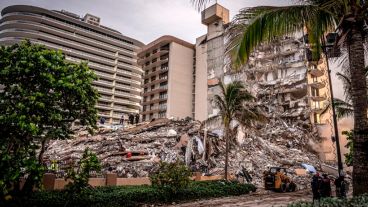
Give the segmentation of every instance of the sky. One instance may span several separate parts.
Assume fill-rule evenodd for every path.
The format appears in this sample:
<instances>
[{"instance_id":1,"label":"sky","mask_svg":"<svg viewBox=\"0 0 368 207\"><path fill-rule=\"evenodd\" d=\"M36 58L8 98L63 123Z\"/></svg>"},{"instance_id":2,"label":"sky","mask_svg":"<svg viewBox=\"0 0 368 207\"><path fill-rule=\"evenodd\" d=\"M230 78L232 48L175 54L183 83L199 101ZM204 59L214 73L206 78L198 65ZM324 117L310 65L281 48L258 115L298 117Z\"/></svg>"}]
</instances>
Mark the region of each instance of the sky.
<instances>
[{"instance_id":1,"label":"sky","mask_svg":"<svg viewBox=\"0 0 368 207\"><path fill-rule=\"evenodd\" d=\"M0 10L10 5L20 4L37 6L52 10L66 10L74 13L80 16L84 16L87 12L101 18L101 24L110 27L119 31L125 35L136 39L146 44L163 35L172 35L194 44L196 38L206 33L206 26L201 24L201 20L200 13L195 9L190 0L0 0ZM277 6L289 4L296 1L290 0L218 0L217 2L230 10L230 14L232 18L241 8L262 5L273 5ZM209 5L213 4L216 0L213 0Z\"/></svg>"},{"instance_id":2,"label":"sky","mask_svg":"<svg viewBox=\"0 0 368 207\"><path fill-rule=\"evenodd\" d=\"M191 3L191 0L0 0L0 10L10 5L20 4L37 6L52 10L61 10L63 9L83 17L87 13L95 15L101 18L101 24L112 28L119 31L123 34L147 44L163 35L172 35L194 44L196 38L206 33L206 26L201 24L201 18L200 14ZM230 19L242 8L263 5L268 5L279 6L293 4L299 0L217 0L217 2L230 10ZM340 98L344 97L340 82L335 75L332 76L335 90L335 95ZM332 62L331 66L333 74L339 71L338 66ZM208 4L209 5L215 3L215 0Z\"/></svg>"}]
</instances>

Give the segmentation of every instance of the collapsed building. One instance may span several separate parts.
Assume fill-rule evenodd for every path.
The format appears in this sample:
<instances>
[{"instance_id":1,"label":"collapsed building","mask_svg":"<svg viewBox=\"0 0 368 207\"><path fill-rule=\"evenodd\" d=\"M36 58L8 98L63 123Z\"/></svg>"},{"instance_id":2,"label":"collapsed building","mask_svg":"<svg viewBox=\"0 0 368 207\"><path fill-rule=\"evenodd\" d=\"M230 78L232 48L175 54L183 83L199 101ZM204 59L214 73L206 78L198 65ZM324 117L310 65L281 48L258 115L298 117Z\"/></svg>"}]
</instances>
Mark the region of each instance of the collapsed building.
<instances>
[{"instance_id":1,"label":"collapsed building","mask_svg":"<svg viewBox=\"0 0 368 207\"><path fill-rule=\"evenodd\" d=\"M195 119L202 121L218 113L213 101L214 95L220 93L219 85L222 81L226 84L236 80L243 81L256 97L258 106L264 109L270 118L279 119L289 124L298 123L302 125L307 125L317 131L322 140L317 144L321 151L321 160L333 162L337 159L333 141L332 112L329 106L331 101L329 93L327 59L323 54L319 60L313 60L307 35L298 34L277 39L267 44L260 45L250 57L249 61L241 72L234 73L226 67L225 59L226 37L226 30L229 24L229 11L217 3L202 11L202 23L207 26L207 34L196 39L196 67L194 71L195 77L195 109Z\"/></svg>"},{"instance_id":2,"label":"collapsed building","mask_svg":"<svg viewBox=\"0 0 368 207\"><path fill-rule=\"evenodd\" d=\"M206 131L201 123L190 119L181 120L158 119L152 122L146 122L132 128L124 130L120 129L114 130L101 127L93 136L83 129L76 130L75 139L67 140L51 140L43 157L49 163L56 161L59 163L59 174L63 174L67 168L79 160L86 147L96 153L102 165L102 173L113 171L117 173L119 177L147 177L157 166L160 161L171 162L178 160L186 163L193 172L201 172L207 175L223 175L225 162L225 142L222 129L217 129ZM229 151L229 172L234 175L244 167L253 178L252 182L259 186L263 185L263 172L272 166L284 166L290 168L291 175L302 189L308 186L310 178L305 176L296 176L292 169L301 168L301 163L308 163L319 168L321 163L313 147L318 140L317 132L295 125L291 125L279 120L272 120L266 124L258 126L253 130L237 128Z\"/></svg>"}]
</instances>

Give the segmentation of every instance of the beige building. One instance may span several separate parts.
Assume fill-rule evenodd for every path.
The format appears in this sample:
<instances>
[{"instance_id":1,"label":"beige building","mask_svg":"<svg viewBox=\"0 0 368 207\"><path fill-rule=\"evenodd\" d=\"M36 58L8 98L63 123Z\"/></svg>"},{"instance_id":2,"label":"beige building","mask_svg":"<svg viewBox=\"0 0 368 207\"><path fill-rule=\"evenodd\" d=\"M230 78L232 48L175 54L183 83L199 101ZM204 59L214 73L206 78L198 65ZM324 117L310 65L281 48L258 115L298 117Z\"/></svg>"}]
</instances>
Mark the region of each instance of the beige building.
<instances>
[{"instance_id":1,"label":"beige building","mask_svg":"<svg viewBox=\"0 0 368 207\"><path fill-rule=\"evenodd\" d=\"M104 26L100 24L100 18L90 14L87 14L82 18L75 14L65 11L54 11L32 6L17 5L4 8L1 13L2 17L0 21L0 45L8 45L16 43L26 38L31 40L31 42L44 45L48 48L53 49L61 49L65 55L67 60L77 63L83 61L87 61L90 68L93 69L99 78L94 84L101 96L96 106L98 110L98 115L105 118L109 123L118 123L122 114L135 113L139 113L141 97L141 84L142 70L137 63L137 52L144 44L129 37L124 36L120 32Z\"/></svg>"},{"instance_id":2,"label":"beige building","mask_svg":"<svg viewBox=\"0 0 368 207\"><path fill-rule=\"evenodd\" d=\"M179 118L192 117L193 115L192 108L193 97L192 93L194 85L194 81L193 72L195 68L194 56L195 57L194 45L172 36L163 36L143 47L142 50L138 53L139 63L144 70L143 81L142 121L146 121L159 118Z\"/></svg>"}]
</instances>

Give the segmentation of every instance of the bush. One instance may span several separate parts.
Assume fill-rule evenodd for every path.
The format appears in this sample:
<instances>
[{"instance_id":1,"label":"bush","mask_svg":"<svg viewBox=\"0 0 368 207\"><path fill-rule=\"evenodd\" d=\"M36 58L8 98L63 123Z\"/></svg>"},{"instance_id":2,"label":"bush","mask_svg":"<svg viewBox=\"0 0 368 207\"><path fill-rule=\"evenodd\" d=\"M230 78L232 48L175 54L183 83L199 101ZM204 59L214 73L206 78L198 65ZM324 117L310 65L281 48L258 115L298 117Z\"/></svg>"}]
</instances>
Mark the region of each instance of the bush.
<instances>
[{"instance_id":1,"label":"bush","mask_svg":"<svg viewBox=\"0 0 368 207\"><path fill-rule=\"evenodd\" d=\"M328 198L322 199L321 198L319 207L368 207L368 195L364 195L355 197L348 199ZM288 205L288 207L313 207L313 203L309 202L306 202L302 201L304 202L298 202Z\"/></svg>"},{"instance_id":2,"label":"bush","mask_svg":"<svg viewBox=\"0 0 368 207\"><path fill-rule=\"evenodd\" d=\"M163 189L172 191L173 192L177 192L178 190L186 188L189 185L190 181L189 176L191 176L191 172L190 171L185 164L179 161L172 163L160 162L159 169L151 175L150 174L150 179L153 187L155 187L159 189Z\"/></svg>"},{"instance_id":3,"label":"bush","mask_svg":"<svg viewBox=\"0 0 368 207\"><path fill-rule=\"evenodd\" d=\"M101 169L100 161L98 159L95 153L94 153L87 148L86 148L82 156L82 157L78 163L78 167L76 172L73 165L68 171L67 176L65 180L71 179L73 181L66 186L67 191L71 192L72 193L79 193L86 188L89 187L88 181L90 176L90 172L93 171L99 172Z\"/></svg>"},{"instance_id":4,"label":"bush","mask_svg":"<svg viewBox=\"0 0 368 207\"><path fill-rule=\"evenodd\" d=\"M87 188L79 194L75 194L71 198L66 191L43 191L34 193L31 197L25 198L23 200L13 201L6 203L0 203L0 206L7 206L11 207L20 206L34 207L38 206L59 207L69 206L86 207L105 207L138 206L144 204L148 204L167 203L175 201L184 201L207 198L246 194L255 190L255 186L248 184L242 184L235 182L213 181L205 181L201 182L190 182L188 186L175 192L168 190L160 190L155 187L147 186L126 186L100 187L93 189Z\"/></svg>"}]
</instances>

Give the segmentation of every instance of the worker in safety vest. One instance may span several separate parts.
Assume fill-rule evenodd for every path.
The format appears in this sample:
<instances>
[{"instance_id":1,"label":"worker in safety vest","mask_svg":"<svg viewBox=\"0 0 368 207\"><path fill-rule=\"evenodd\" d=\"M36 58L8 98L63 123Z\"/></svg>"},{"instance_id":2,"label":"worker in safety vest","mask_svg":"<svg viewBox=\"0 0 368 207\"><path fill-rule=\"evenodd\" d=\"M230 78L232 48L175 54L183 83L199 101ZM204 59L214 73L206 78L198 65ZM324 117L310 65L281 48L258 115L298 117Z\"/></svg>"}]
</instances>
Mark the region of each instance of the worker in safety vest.
<instances>
[{"instance_id":1,"label":"worker in safety vest","mask_svg":"<svg viewBox=\"0 0 368 207\"><path fill-rule=\"evenodd\" d=\"M53 160L51 161L50 170L56 172L58 171L58 165L57 160Z\"/></svg>"},{"instance_id":2,"label":"worker in safety vest","mask_svg":"<svg viewBox=\"0 0 368 207\"><path fill-rule=\"evenodd\" d=\"M280 169L277 169L277 171L275 175L275 189L277 189L281 188L282 181L283 181L285 176L284 173L281 172Z\"/></svg>"}]
</instances>

